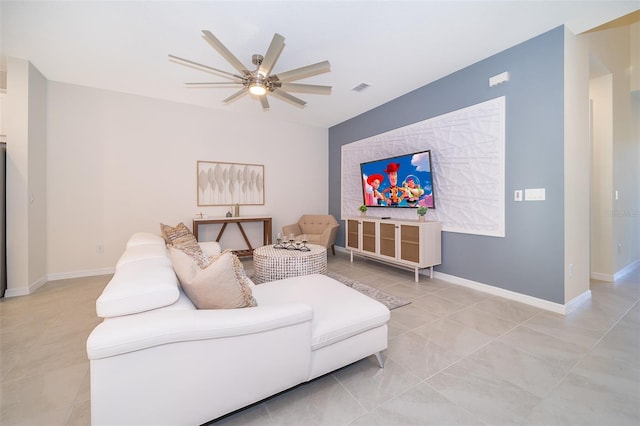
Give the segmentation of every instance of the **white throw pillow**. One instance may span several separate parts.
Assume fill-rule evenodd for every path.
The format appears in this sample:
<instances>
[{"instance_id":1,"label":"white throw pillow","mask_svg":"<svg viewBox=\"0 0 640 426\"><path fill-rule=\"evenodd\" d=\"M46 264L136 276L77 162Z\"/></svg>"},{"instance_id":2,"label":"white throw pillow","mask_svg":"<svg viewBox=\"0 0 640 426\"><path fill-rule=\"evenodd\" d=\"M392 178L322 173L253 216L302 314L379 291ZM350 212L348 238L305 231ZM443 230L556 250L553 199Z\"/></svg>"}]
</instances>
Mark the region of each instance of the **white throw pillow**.
<instances>
[{"instance_id":1,"label":"white throw pillow","mask_svg":"<svg viewBox=\"0 0 640 426\"><path fill-rule=\"evenodd\" d=\"M240 261L229 249L221 254L210 258L210 263L205 268L201 269L193 258L178 249L172 248L170 249L173 266L184 291L198 309L225 309L249 307L257 305Z\"/></svg>"}]
</instances>

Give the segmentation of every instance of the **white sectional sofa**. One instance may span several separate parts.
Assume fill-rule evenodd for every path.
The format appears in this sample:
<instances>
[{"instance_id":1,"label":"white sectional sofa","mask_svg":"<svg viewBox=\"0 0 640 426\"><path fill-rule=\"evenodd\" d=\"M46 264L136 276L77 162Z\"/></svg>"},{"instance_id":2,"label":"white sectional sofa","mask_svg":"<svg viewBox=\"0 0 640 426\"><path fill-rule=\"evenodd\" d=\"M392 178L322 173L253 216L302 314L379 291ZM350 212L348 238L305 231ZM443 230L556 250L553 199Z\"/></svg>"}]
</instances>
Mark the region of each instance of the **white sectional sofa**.
<instances>
[{"instance_id":1,"label":"white sectional sofa","mask_svg":"<svg viewBox=\"0 0 640 426\"><path fill-rule=\"evenodd\" d=\"M390 312L384 305L324 275L312 275L285 279L250 287L259 306L236 309L197 310L179 286L164 240L158 235L137 232L131 238L116 267L116 273L96 302L97 314L105 320L93 330L86 342L91 371L91 416L93 425L195 425L204 423L369 356L376 355L382 367L380 352L387 348L387 323ZM217 243L200 243L206 254L220 253Z\"/></svg>"}]
</instances>

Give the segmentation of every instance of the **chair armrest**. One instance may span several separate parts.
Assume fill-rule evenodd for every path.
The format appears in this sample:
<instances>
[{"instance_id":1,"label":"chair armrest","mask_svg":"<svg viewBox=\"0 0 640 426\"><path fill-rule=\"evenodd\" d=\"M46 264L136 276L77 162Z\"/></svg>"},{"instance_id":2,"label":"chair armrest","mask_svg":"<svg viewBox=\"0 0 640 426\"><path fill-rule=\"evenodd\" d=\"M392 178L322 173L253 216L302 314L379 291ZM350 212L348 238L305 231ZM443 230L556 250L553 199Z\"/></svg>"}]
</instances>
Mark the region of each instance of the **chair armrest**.
<instances>
[{"instance_id":1,"label":"chair armrest","mask_svg":"<svg viewBox=\"0 0 640 426\"><path fill-rule=\"evenodd\" d=\"M299 225L296 223L297 224L292 224L283 226L282 231L283 229L283 235L286 236L293 234L297 236L302 234L302 231Z\"/></svg>"},{"instance_id":2,"label":"chair armrest","mask_svg":"<svg viewBox=\"0 0 640 426\"><path fill-rule=\"evenodd\" d=\"M340 225L339 224L335 224L330 226L325 229L321 235L321 239L327 248L328 247L329 247L335 243L335 241L338 229Z\"/></svg>"},{"instance_id":3,"label":"chair armrest","mask_svg":"<svg viewBox=\"0 0 640 426\"><path fill-rule=\"evenodd\" d=\"M97 326L91 333L86 344L88 357L92 360L99 359L171 343L224 338L264 332L305 322L312 322L313 310L309 305L298 303L283 304L237 309L168 311L155 311L139 314L107 319Z\"/></svg>"},{"instance_id":4,"label":"chair armrest","mask_svg":"<svg viewBox=\"0 0 640 426\"><path fill-rule=\"evenodd\" d=\"M334 224L336 225L331 225L324 230L322 234L322 236L323 238L331 236L331 234L336 234L338 229L340 225L338 224Z\"/></svg>"}]
</instances>

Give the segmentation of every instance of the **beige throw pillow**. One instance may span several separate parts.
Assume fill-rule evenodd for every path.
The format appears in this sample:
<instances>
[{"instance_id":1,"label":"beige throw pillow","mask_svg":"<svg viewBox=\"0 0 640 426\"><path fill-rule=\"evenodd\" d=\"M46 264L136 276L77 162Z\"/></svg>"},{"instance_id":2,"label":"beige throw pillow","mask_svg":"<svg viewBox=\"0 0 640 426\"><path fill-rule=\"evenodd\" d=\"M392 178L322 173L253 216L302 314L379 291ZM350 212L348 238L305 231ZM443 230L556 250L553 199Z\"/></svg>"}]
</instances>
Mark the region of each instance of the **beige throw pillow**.
<instances>
[{"instance_id":1,"label":"beige throw pillow","mask_svg":"<svg viewBox=\"0 0 640 426\"><path fill-rule=\"evenodd\" d=\"M161 223L160 225L162 234L167 244L180 250L193 258L201 268L205 268L209 263L209 258L202 250L192 232L182 222L174 227L169 226Z\"/></svg>"},{"instance_id":2,"label":"beige throw pillow","mask_svg":"<svg viewBox=\"0 0 640 426\"><path fill-rule=\"evenodd\" d=\"M227 250L217 256L213 256L208 266L201 270L196 262L189 256L180 250L171 247L171 256L174 268L183 289L194 305L199 309L225 309L258 306L247 281L242 264L235 254Z\"/></svg>"}]
</instances>

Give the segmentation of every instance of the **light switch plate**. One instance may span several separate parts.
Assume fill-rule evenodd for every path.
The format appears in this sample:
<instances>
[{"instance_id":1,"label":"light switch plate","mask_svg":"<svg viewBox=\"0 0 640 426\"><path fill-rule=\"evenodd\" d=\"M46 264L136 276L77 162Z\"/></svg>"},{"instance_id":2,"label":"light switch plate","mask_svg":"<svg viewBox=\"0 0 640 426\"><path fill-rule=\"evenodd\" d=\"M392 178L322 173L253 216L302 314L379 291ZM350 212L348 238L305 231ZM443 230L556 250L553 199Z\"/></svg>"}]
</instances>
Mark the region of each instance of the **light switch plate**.
<instances>
[{"instance_id":1,"label":"light switch plate","mask_svg":"<svg viewBox=\"0 0 640 426\"><path fill-rule=\"evenodd\" d=\"M532 188L528 189L525 189L525 200L528 201L542 201L546 199L546 197L545 188Z\"/></svg>"}]
</instances>

